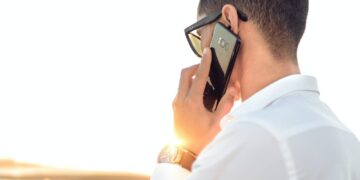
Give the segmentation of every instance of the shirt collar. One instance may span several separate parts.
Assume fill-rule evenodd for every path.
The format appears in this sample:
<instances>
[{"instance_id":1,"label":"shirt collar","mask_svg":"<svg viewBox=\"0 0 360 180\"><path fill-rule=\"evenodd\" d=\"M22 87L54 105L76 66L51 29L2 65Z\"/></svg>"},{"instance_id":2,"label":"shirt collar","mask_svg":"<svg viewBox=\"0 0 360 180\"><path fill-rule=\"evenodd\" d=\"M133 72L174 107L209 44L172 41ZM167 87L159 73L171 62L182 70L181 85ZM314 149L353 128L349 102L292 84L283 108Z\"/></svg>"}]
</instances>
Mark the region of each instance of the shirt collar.
<instances>
[{"instance_id":1,"label":"shirt collar","mask_svg":"<svg viewBox=\"0 0 360 180\"><path fill-rule=\"evenodd\" d=\"M317 80L312 76L296 74L297 75L290 75L282 78L272 83L256 93L249 98L245 101L239 104L236 104L231 113L226 116L222 119L220 123L221 127L223 127L230 120L239 115L251 112L262 109L284 95L297 91L311 91L317 94L320 94L318 89Z\"/></svg>"}]
</instances>

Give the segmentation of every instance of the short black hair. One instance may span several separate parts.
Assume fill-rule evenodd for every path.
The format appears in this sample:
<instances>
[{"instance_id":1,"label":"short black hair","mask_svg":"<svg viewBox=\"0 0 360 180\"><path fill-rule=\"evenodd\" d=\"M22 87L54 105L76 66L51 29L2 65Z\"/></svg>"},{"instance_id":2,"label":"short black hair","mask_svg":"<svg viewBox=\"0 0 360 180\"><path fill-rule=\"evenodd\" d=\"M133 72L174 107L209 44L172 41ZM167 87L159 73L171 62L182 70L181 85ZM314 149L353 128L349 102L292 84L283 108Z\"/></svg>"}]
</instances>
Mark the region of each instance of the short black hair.
<instances>
[{"instance_id":1,"label":"short black hair","mask_svg":"<svg viewBox=\"0 0 360 180\"><path fill-rule=\"evenodd\" d=\"M269 45L269 47L275 57L280 58L289 55L296 59L297 48L305 30L309 4L307 0L200 0L198 8L198 15L207 14L217 10L221 10L225 4L231 4L246 14L258 27L264 36Z\"/></svg>"}]
</instances>

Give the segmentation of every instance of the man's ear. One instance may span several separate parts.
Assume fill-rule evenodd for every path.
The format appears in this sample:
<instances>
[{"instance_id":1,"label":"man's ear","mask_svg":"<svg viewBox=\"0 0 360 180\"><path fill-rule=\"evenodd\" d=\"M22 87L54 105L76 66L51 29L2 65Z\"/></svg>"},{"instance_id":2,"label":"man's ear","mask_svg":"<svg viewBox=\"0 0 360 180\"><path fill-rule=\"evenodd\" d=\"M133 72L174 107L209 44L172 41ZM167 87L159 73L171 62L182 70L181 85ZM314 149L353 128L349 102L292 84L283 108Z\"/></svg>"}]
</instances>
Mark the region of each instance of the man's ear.
<instances>
[{"instance_id":1,"label":"man's ear","mask_svg":"<svg viewBox=\"0 0 360 180\"><path fill-rule=\"evenodd\" d=\"M238 16L236 7L230 4L227 4L223 6L222 11L222 16L220 21L226 26L231 26L231 30L236 34L240 33L239 32L239 18Z\"/></svg>"}]
</instances>

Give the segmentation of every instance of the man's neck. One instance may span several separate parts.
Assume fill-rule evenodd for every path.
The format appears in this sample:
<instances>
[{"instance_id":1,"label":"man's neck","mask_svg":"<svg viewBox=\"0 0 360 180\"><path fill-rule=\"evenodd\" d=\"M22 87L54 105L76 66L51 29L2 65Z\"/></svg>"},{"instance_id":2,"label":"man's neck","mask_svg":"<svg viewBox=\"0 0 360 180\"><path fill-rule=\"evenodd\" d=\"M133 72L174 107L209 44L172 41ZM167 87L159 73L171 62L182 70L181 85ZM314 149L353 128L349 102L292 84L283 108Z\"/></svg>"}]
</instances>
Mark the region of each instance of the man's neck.
<instances>
[{"instance_id":1,"label":"man's neck","mask_svg":"<svg viewBox=\"0 0 360 180\"><path fill-rule=\"evenodd\" d=\"M250 64L249 62L248 71L243 73L243 75L241 78L241 98L243 102L262 89L274 82L284 77L294 74L300 74L299 66L289 60L278 62L275 60L270 60L266 61L262 60L260 61L256 61Z\"/></svg>"}]
</instances>

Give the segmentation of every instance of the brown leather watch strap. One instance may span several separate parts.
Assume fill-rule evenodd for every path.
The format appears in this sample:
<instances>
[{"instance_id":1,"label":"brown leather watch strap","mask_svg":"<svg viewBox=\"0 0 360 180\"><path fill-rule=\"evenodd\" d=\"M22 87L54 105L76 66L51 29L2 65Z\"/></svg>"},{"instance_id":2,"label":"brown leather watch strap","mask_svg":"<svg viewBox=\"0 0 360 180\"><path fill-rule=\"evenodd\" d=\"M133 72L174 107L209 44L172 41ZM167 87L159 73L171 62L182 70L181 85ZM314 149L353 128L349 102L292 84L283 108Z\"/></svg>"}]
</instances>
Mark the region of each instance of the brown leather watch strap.
<instances>
[{"instance_id":1,"label":"brown leather watch strap","mask_svg":"<svg viewBox=\"0 0 360 180\"><path fill-rule=\"evenodd\" d=\"M191 168L193 163L196 159L196 154L185 148L181 147L179 147L179 148L181 152L181 158L179 164L184 168L190 171L191 171Z\"/></svg>"},{"instance_id":2,"label":"brown leather watch strap","mask_svg":"<svg viewBox=\"0 0 360 180\"><path fill-rule=\"evenodd\" d=\"M177 164L186 169L190 171L193 163L196 159L196 154L185 148L181 146L173 145L167 145L159 153L157 162L160 163L170 163Z\"/></svg>"}]
</instances>

